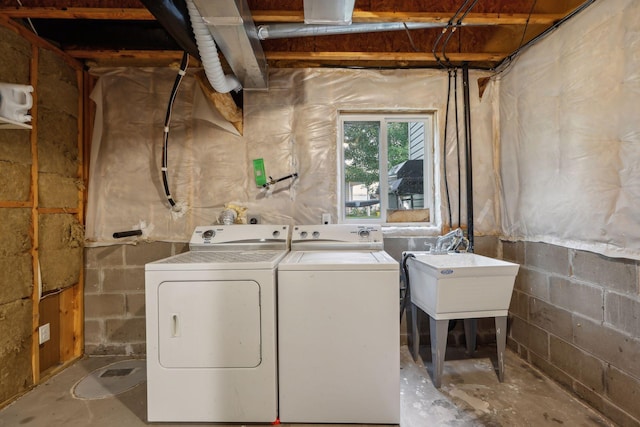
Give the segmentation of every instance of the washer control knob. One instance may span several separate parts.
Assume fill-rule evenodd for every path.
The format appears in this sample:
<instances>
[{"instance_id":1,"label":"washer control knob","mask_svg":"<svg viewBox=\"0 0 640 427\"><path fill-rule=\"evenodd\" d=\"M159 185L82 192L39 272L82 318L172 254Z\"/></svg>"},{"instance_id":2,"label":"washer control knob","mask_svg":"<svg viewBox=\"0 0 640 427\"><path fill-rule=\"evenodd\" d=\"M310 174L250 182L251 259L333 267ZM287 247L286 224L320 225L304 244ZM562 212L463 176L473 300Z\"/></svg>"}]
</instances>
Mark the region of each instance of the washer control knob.
<instances>
[{"instance_id":1,"label":"washer control knob","mask_svg":"<svg viewBox=\"0 0 640 427\"><path fill-rule=\"evenodd\" d=\"M276 230L272 233L272 235L275 239L276 238L280 235L280 231Z\"/></svg>"},{"instance_id":2,"label":"washer control knob","mask_svg":"<svg viewBox=\"0 0 640 427\"><path fill-rule=\"evenodd\" d=\"M313 238L317 239L318 237L319 239L320 233L318 231L314 231L312 234Z\"/></svg>"},{"instance_id":3,"label":"washer control knob","mask_svg":"<svg viewBox=\"0 0 640 427\"><path fill-rule=\"evenodd\" d=\"M307 233L306 231L302 231L300 234L300 237L304 239L305 238L307 237Z\"/></svg>"},{"instance_id":4,"label":"washer control knob","mask_svg":"<svg viewBox=\"0 0 640 427\"><path fill-rule=\"evenodd\" d=\"M369 230L363 229L358 232L358 235L362 238L368 238L370 234Z\"/></svg>"},{"instance_id":5,"label":"washer control knob","mask_svg":"<svg viewBox=\"0 0 640 427\"><path fill-rule=\"evenodd\" d=\"M215 231L211 229L205 230L202 234L203 239L210 239L215 236Z\"/></svg>"}]
</instances>

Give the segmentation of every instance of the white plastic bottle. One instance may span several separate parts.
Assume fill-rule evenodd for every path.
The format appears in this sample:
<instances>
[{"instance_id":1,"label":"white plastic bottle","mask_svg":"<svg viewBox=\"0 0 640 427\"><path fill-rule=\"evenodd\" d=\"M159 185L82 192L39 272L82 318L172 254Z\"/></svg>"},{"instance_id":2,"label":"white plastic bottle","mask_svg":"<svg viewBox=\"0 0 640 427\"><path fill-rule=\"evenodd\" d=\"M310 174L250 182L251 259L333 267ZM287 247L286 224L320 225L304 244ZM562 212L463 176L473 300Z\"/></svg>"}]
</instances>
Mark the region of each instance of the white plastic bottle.
<instances>
[{"instance_id":1,"label":"white plastic bottle","mask_svg":"<svg viewBox=\"0 0 640 427\"><path fill-rule=\"evenodd\" d=\"M33 86L27 85L4 83L0 83L0 116L10 120L23 123L31 121L32 117L28 114L28 110L33 106L33 98L31 94L34 90Z\"/></svg>"}]
</instances>

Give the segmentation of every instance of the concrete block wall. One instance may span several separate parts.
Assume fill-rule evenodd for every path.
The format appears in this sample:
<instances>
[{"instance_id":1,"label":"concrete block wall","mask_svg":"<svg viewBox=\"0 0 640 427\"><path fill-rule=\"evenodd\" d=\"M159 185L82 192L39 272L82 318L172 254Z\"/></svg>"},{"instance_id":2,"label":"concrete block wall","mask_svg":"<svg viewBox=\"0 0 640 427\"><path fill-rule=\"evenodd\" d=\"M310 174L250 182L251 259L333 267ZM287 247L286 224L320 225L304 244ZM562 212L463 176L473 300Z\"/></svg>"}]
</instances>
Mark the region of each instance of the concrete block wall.
<instances>
[{"instance_id":1,"label":"concrete block wall","mask_svg":"<svg viewBox=\"0 0 640 427\"><path fill-rule=\"evenodd\" d=\"M182 252L187 249L187 245L183 243L154 242L131 245L126 244L114 246L85 248L85 353L91 355L145 355L145 295L144 264Z\"/></svg>"},{"instance_id":2,"label":"concrete block wall","mask_svg":"<svg viewBox=\"0 0 640 427\"><path fill-rule=\"evenodd\" d=\"M145 354L145 322L144 267L146 263L186 251L188 243L172 243L157 242L103 247L85 247L85 353L90 355L137 354ZM435 242L435 238L426 237L402 238L385 239L385 250L400 262L402 250L423 250L426 242ZM481 237L476 239L476 252L489 256L497 256L498 242L497 237ZM480 321L478 343L495 341L494 323L491 318L489 322ZM451 333L449 340L450 345L464 345L464 334L461 322ZM421 329L423 343L428 343L429 334L428 316L421 316ZM406 323L403 319L402 327L401 344L407 344Z\"/></svg>"},{"instance_id":3,"label":"concrete block wall","mask_svg":"<svg viewBox=\"0 0 640 427\"><path fill-rule=\"evenodd\" d=\"M510 306L508 345L522 357L621 426L640 426L640 282L640 270L638 261L609 258L588 252L538 242L513 242L503 241L502 246L503 258L521 264Z\"/></svg>"}]
</instances>

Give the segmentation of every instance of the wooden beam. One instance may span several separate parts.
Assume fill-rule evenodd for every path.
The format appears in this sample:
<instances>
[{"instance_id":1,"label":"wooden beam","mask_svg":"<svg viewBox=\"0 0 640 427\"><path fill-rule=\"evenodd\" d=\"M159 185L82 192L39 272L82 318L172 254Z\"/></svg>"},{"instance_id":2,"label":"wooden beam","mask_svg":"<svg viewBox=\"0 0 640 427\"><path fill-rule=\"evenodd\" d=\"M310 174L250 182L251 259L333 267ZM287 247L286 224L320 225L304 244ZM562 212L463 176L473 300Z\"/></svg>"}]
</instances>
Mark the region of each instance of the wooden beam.
<instances>
[{"instance_id":1,"label":"wooden beam","mask_svg":"<svg viewBox=\"0 0 640 427\"><path fill-rule=\"evenodd\" d=\"M463 21L463 25L525 25L527 20L531 23L551 25L561 19L565 15L561 14L533 14L530 16L526 14L475 13L469 13ZM434 13L398 12L368 12L362 11L358 13L354 12L353 22L403 22L426 23L447 23L453 14Z\"/></svg>"},{"instance_id":2,"label":"wooden beam","mask_svg":"<svg viewBox=\"0 0 640 427\"><path fill-rule=\"evenodd\" d=\"M285 52L265 52L268 61L343 61L347 62L360 61L369 61L378 62L382 61L405 62L409 63L414 62L436 61L431 53L423 52L294 52L289 51ZM446 54L450 61L455 62L493 62L503 60L509 53L453 53Z\"/></svg>"},{"instance_id":3,"label":"wooden beam","mask_svg":"<svg viewBox=\"0 0 640 427\"><path fill-rule=\"evenodd\" d=\"M155 17L145 8L101 8L79 7L67 7L63 8L49 7L24 7L6 8L0 8L0 15L4 15L11 18L22 19L30 18L35 19L83 19L106 20L155 20Z\"/></svg>"},{"instance_id":4,"label":"wooden beam","mask_svg":"<svg viewBox=\"0 0 640 427\"><path fill-rule=\"evenodd\" d=\"M435 60L430 52L329 52L288 51L284 52L268 51L264 53L268 60L303 60L352 61L404 61L411 62L416 61ZM105 59L124 58L178 60L182 57L181 51L115 50L67 50L66 53L76 58L100 60ZM467 61L471 62L482 61L498 61L504 58L508 53L454 53L447 53L448 58L454 61Z\"/></svg>"},{"instance_id":5,"label":"wooden beam","mask_svg":"<svg viewBox=\"0 0 640 427\"><path fill-rule=\"evenodd\" d=\"M353 23L396 22L429 23L447 23L454 13L412 12L383 12L355 10L352 17ZM539 24L550 25L563 18L565 14L523 14L479 13L470 13L465 18L462 24L469 25L525 25L528 19L529 24ZM256 10L251 12L255 24L274 23L304 23L304 15L302 11L264 10Z\"/></svg>"},{"instance_id":6,"label":"wooden beam","mask_svg":"<svg viewBox=\"0 0 640 427\"><path fill-rule=\"evenodd\" d=\"M304 14L302 10L297 11L285 10L255 10L251 12L254 23L258 24L263 23L304 23Z\"/></svg>"},{"instance_id":7,"label":"wooden beam","mask_svg":"<svg viewBox=\"0 0 640 427\"><path fill-rule=\"evenodd\" d=\"M324 64L343 65L351 65L356 64L365 66L368 62L372 66L390 66L399 67L432 66L438 64L430 52L312 52L304 51L292 52L266 51L265 55L268 62L272 65L278 66L278 64L289 67L320 66ZM107 63L116 65L120 61L127 61L131 64L143 64L151 61L165 65L178 64L182 55L180 51L153 51L87 50L69 50L65 52L78 59L83 59L101 65ZM510 53L506 52L470 53L453 53L446 53L450 63L458 65L466 62L478 64L481 68L490 68L504 59ZM197 68L201 65L197 63L191 68Z\"/></svg>"},{"instance_id":8,"label":"wooden beam","mask_svg":"<svg viewBox=\"0 0 640 427\"><path fill-rule=\"evenodd\" d=\"M153 60L180 61L184 52L180 51L166 50L101 50L79 49L69 49L64 52L74 58L83 59L91 59L95 60L110 59L140 59Z\"/></svg>"},{"instance_id":9,"label":"wooden beam","mask_svg":"<svg viewBox=\"0 0 640 427\"><path fill-rule=\"evenodd\" d=\"M79 7L58 8L52 7L26 7L8 8L0 8L0 14L13 18L55 19L122 20L155 20L154 16L145 8L101 8ZM463 25L519 25L532 24L551 25L565 16L561 13L528 15L524 13L470 13L464 18ZM391 22L436 23L447 23L454 13L372 11L354 10L352 21L356 23ZM254 22L258 24L271 23L304 23L304 11L276 10L256 10L251 12Z\"/></svg>"}]
</instances>

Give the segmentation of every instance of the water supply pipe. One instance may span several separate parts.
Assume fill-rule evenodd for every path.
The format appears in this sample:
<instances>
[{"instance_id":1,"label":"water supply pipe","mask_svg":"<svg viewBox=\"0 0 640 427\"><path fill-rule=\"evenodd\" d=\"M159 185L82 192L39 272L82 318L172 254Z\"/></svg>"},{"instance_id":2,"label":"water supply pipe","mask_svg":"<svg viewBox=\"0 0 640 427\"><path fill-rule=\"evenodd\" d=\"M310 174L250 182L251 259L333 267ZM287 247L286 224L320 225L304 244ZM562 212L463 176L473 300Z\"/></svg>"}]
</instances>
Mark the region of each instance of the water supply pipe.
<instances>
[{"instance_id":1,"label":"water supply pipe","mask_svg":"<svg viewBox=\"0 0 640 427\"><path fill-rule=\"evenodd\" d=\"M463 82L464 114L465 133L466 181L467 205L467 236L469 243L468 252L474 252L474 232L473 197L472 157L471 118L469 84L469 68L468 63L464 63L462 68Z\"/></svg>"},{"instance_id":2,"label":"water supply pipe","mask_svg":"<svg viewBox=\"0 0 640 427\"><path fill-rule=\"evenodd\" d=\"M422 23L384 22L382 23L356 23L349 25L320 25L298 24L293 23L289 24L275 24L261 25L257 27L259 40L290 38L346 34L393 31L403 31L415 29L440 28L446 27L447 23Z\"/></svg>"}]
</instances>

